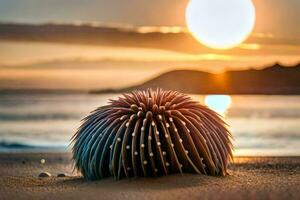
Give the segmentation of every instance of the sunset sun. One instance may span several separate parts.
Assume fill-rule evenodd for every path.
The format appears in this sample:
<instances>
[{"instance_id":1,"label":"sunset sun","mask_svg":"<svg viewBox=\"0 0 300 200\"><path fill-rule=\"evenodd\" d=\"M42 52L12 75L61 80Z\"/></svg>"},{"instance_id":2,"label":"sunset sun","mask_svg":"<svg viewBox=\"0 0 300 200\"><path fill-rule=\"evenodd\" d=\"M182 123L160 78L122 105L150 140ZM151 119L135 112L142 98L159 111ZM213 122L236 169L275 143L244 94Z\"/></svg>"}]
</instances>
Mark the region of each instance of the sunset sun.
<instances>
[{"instance_id":1,"label":"sunset sun","mask_svg":"<svg viewBox=\"0 0 300 200\"><path fill-rule=\"evenodd\" d=\"M255 22L255 8L251 0L204 0L190 0L187 6L186 11L186 20L187 26L189 30L196 39L201 43L211 48L218 49L229 49L235 47L241 43L249 36L253 29Z\"/></svg>"}]
</instances>

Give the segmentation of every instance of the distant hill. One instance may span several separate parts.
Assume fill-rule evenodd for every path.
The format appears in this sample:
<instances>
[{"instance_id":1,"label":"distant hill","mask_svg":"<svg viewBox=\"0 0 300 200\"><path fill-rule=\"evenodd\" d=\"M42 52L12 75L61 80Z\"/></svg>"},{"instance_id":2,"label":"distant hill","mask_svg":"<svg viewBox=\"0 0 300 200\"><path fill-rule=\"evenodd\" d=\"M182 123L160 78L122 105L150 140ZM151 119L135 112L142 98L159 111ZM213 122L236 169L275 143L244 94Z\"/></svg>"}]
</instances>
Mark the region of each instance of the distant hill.
<instances>
[{"instance_id":1,"label":"distant hill","mask_svg":"<svg viewBox=\"0 0 300 200\"><path fill-rule=\"evenodd\" d=\"M178 70L165 73L157 77L147 81L142 84L118 90L102 90L92 91L92 93L117 92L125 92L137 89L155 88L159 87L165 89L175 90L187 93L202 94L300 94L300 64L293 66L286 67L279 64L276 64L260 70L253 69L240 71L228 71L223 73L215 74L200 71L186 70Z\"/></svg>"}]
</instances>

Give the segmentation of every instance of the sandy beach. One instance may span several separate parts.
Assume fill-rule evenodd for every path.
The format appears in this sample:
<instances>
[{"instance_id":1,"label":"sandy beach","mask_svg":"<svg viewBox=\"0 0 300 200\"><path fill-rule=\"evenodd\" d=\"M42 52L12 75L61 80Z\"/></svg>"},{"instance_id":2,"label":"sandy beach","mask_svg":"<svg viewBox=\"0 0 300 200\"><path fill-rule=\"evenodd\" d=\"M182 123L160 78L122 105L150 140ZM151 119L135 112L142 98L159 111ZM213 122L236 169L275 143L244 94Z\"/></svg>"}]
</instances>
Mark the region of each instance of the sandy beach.
<instances>
[{"instance_id":1,"label":"sandy beach","mask_svg":"<svg viewBox=\"0 0 300 200\"><path fill-rule=\"evenodd\" d=\"M0 199L110 199L218 199L299 199L300 195L300 157L235 157L235 163L231 165L229 171L230 175L226 177L210 177L202 175L188 174L154 178L144 178L124 179L120 181L114 181L111 177L100 181L88 182L84 180L81 176L72 170L71 154L65 153L44 153L24 154L18 153L16 154L0 154ZM51 173L53 177L45 178L38 178L39 172L46 171ZM69 177L60 178L56 175L61 172L69 174ZM45 159L45 163L41 164L41 159Z\"/></svg>"}]
</instances>

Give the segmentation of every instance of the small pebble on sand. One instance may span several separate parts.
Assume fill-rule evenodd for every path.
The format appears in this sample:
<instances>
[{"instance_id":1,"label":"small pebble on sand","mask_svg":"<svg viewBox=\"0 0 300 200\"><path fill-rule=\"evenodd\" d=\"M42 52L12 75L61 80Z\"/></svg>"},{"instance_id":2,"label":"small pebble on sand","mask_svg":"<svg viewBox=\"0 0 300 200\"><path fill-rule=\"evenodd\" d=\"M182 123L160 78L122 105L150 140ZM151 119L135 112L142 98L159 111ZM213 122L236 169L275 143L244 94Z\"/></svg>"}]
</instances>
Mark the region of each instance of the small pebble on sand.
<instances>
[{"instance_id":1,"label":"small pebble on sand","mask_svg":"<svg viewBox=\"0 0 300 200\"><path fill-rule=\"evenodd\" d=\"M51 174L48 172L41 172L39 175L39 177L51 177Z\"/></svg>"},{"instance_id":2,"label":"small pebble on sand","mask_svg":"<svg viewBox=\"0 0 300 200\"><path fill-rule=\"evenodd\" d=\"M68 176L64 173L60 173L56 175L58 176L56 177L66 177Z\"/></svg>"},{"instance_id":3,"label":"small pebble on sand","mask_svg":"<svg viewBox=\"0 0 300 200\"><path fill-rule=\"evenodd\" d=\"M40 162L41 164L45 164L46 160L45 159L41 159Z\"/></svg>"}]
</instances>

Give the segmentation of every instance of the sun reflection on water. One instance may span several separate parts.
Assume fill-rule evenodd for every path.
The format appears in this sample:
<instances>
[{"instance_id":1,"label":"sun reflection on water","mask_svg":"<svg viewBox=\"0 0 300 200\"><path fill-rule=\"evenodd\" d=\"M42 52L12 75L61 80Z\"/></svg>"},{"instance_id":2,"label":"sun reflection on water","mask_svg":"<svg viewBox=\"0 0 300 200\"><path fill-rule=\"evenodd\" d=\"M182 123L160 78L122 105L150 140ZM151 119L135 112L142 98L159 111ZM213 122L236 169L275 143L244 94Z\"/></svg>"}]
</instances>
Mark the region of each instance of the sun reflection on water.
<instances>
[{"instance_id":1,"label":"sun reflection on water","mask_svg":"<svg viewBox=\"0 0 300 200\"><path fill-rule=\"evenodd\" d=\"M209 107L210 108L223 116L225 116L227 112L231 105L231 103L232 101L230 96L228 95L208 95L204 97L204 101L205 105Z\"/></svg>"}]
</instances>

